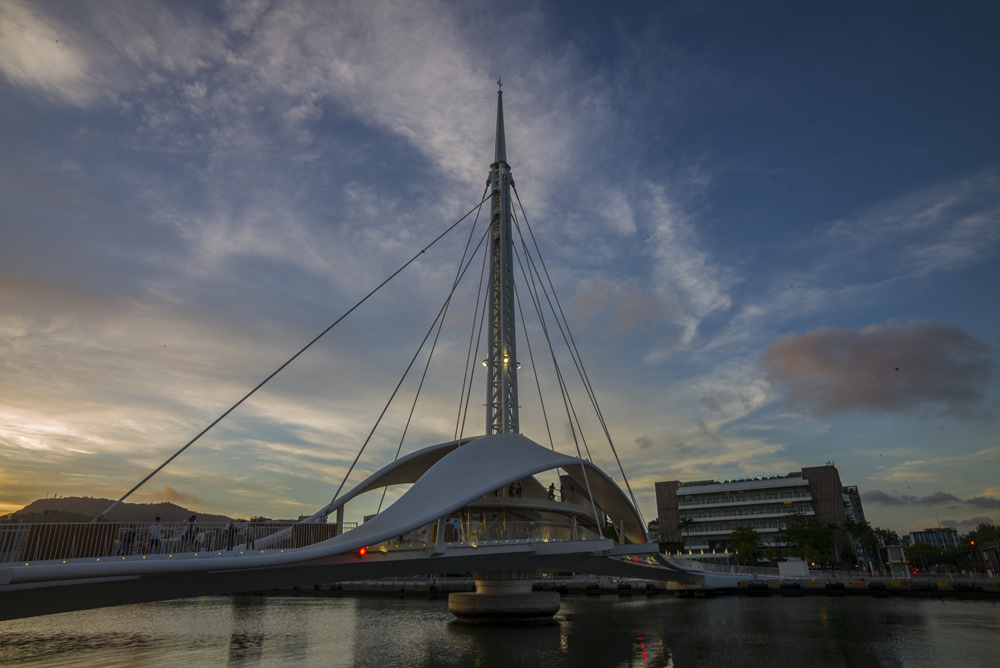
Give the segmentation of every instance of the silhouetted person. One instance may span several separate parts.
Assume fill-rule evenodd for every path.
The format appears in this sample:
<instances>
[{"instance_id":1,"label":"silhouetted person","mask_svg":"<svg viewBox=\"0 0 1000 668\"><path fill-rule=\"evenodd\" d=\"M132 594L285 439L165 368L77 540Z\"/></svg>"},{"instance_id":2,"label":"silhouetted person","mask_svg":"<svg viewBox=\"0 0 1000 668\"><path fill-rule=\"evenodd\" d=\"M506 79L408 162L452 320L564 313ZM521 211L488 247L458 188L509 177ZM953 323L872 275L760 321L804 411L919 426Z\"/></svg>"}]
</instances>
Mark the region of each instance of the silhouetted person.
<instances>
[{"instance_id":1,"label":"silhouetted person","mask_svg":"<svg viewBox=\"0 0 1000 668\"><path fill-rule=\"evenodd\" d=\"M135 532L133 528L129 527L122 533L121 548L121 555L130 555L135 536Z\"/></svg>"},{"instance_id":2,"label":"silhouetted person","mask_svg":"<svg viewBox=\"0 0 1000 668\"><path fill-rule=\"evenodd\" d=\"M160 549L160 543L163 527L160 522L161 518L158 516L154 518L154 523L148 528L149 538L147 549L148 553L159 553Z\"/></svg>"},{"instance_id":3,"label":"silhouetted person","mask_svg":"<svg viewBox=\"0 0 1000 668\"><path fill-rule=\"evenodd\" d=\"M197 532L196 516L192 515L185 523L185 526L181 536L181 551L184 552L189 551L194 542Z\"/></svg>"}]
</instances>

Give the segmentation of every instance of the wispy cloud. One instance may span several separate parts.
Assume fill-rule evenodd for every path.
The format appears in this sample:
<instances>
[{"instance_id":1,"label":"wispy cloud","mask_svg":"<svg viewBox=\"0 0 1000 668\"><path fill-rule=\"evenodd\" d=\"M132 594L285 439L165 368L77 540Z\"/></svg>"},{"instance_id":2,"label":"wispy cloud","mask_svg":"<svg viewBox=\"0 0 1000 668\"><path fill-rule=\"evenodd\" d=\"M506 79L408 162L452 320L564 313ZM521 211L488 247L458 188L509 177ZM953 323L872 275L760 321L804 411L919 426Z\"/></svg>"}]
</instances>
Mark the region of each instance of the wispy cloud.
<instances>
[{"instance_id":1,"label":"wispy cloud","mask_svg":"<svg viewBox=\"0 0 1000 668\"><path fill-rule=\"evenodd\" d=\"M1000 172L988 170L960 181L941 183L889 202L853 220L841 221L832 228L827 240L834 243L849 241L858 259L876 257L889 259L889 262L869 263L865 270L880 268L889 276L920 277L958 270L997 256L1000 251Z\"/></svg>"},{"instance_id":2,"label":"wispy cloud","mask_svg":"<svg viewBox=\"0 0 1000 668\"><path fill-rule=\"evenodd\" d=\"M916 505L929 506L949 506L953 507L966 506L988 509L1000 509L1000 499L992 497L979 496L962 499L949 492L939 491L929 495L921 497L896 493L892 494L877 490L870 490L862 493L862 500L866 503L894 506Z\"/></svg>"},{"instance_id":3,"label":"wispy cloud","mask_svg":"<svg viewBox=\"0 0 1000 668\"><path fill-rule=\"evenodd\" d=\"M1000 174L988 168L964 179L941 181L874 205L849 218L827 221L802 234L791 234L778 246L748 244L747 253L761 253L775 263L775 270L757 275L737 274L742 291L735 295L737 310L710 344L715 349L736 344L756 343L759 336L773 336L776 329L803 318L814 318L861 303L892 299L895 295L926 289L928 279L941 280L957 271L991 262L1000 254Z\"/></svg>"},{"instance_id":4,"label":"wispy cloud","mask_svg":"<svg viewBox=\"0 0 1000 668\"><path fill-rule=\"evenodd\" d=\"M158 3L108 2L88 7L41 2L26 3L12 0L0 7L0 40L5 46L5 56L0 67L10 79L20 84L37 88L48 95L70 104L88 106L120 102L119 95L139 89L163 85L168 77L194 75L225 54L223 34L201 20L200 13L178 6L166 6Z\"/></svg>"},{"instance_id":5,"label":"wispy cloud","mask_svg":"<svg viewBox=\"0 0 1000 668\"><path fill-rule=\"evenodd\" d=\"M728 309L732 302L726 290L727 278L723 269L712 262L707 252L703 250L695 230L682 211L671 199L663 187L649 184L643 212L649 228L651 252L655 261L654 276L659 297L668 303L676 302L682 305L683 311L678 320L681 327L680 343L685 346L691 344L698 332L699 323L711 314ZM665 350L653 350L646 358L651 361L663 359Z\"/></svg>"}]
</instances>

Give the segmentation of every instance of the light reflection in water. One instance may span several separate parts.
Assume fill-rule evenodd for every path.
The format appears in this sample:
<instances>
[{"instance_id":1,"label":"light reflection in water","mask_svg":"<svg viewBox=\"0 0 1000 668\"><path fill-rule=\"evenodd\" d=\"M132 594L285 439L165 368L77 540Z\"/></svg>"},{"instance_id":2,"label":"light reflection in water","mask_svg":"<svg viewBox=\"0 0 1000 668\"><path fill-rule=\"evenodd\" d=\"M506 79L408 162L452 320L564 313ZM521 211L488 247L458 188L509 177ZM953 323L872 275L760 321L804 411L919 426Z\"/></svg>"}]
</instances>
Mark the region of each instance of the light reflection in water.
<instances>
[{"instance_id":1,"label":"light reflection in water","mask_svg":"<svg viewBox=\"0 0 1000 668\"><path fill-rule=\"evenodd\" d=\"M859 597L720 597L712 599L676 599L664 597L569 597L565 597L555 624L535 627L476 627L453 623L445 599L317 597L210 597L78 612L7 622L0 629L0 665L121 666L149 665L312 666L546 666L615 666L678 667L714 665L766 666L785 665L835 666L854 665L911 666L948 665L961 656L964 665L990 665L1000 653L1000 606L997 602Z\"/></svg>"}]
</instances>

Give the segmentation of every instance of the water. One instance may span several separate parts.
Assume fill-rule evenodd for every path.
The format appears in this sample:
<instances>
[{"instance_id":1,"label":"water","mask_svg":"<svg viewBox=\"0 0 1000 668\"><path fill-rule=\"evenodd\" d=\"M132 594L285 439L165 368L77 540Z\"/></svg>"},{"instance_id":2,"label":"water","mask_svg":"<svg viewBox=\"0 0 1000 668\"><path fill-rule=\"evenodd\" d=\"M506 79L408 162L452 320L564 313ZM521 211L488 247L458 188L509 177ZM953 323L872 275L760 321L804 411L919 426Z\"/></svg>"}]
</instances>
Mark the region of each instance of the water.
<instances>
[{"instance_id":1,"label":"water","mask_svg":"<svg viewBox=\"0 0 1000 668\"><path fill-rule=\"evenodd\" d=\"M338 597L209 597L61 614L2 623L0 627L0 666L218 666L505 666L528 667L593 666L996 666L1000 665L1000 603L992 601L851 597L720 597L711 599L567 596L554 624L541 627L470 627L452 623L445 599Z\"/></svg>"}]
</instances>

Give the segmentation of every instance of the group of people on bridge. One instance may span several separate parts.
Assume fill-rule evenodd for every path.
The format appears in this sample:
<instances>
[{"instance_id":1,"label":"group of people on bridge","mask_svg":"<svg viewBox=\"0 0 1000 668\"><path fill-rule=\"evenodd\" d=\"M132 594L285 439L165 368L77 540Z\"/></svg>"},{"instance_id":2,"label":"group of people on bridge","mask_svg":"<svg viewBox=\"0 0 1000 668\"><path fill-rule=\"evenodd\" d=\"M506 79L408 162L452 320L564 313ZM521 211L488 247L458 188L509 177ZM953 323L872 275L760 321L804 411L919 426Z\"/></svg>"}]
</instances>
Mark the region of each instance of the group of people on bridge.
<instances>
[{"instance_id":1,"label":"group of people on bridge","mask_svg":"<svg viewBox=\"0 0 1000 668\"><path fill-rule=\"evenodd\" d=\"M232 521L223 529L210 529L200 532L196 515L192 515L184 521L179 532L165 528L159 516L145 529L130 524L123 527L118 536L115 553L122 556L133 554L149 555L169 552L188 552L204 549L232 551L237 545L245 545L250 549L254 549L255 532L251 522L242 528Z\"/></svg>"},{"instance_id":2,"label":"group of people on bridge","mask_svg":"<svg viewBox=\"0 0 1000 668\"><path fill-rule=\"evenodd\" d=\"M524 492L521 482L512 483L507 487L505 496L509 498L522 498ZM551 483L548 489L547 498L550 502L556 500L556 487L554 483ZM564 503L567 499L567 491L562 485L558 489L559 501ZM493 491L493 497L500 497L504 491L504 488L498 488ZM575 493L575 489L571 486L568 491L570 495Z\"/></svg>"}]
</instances>

